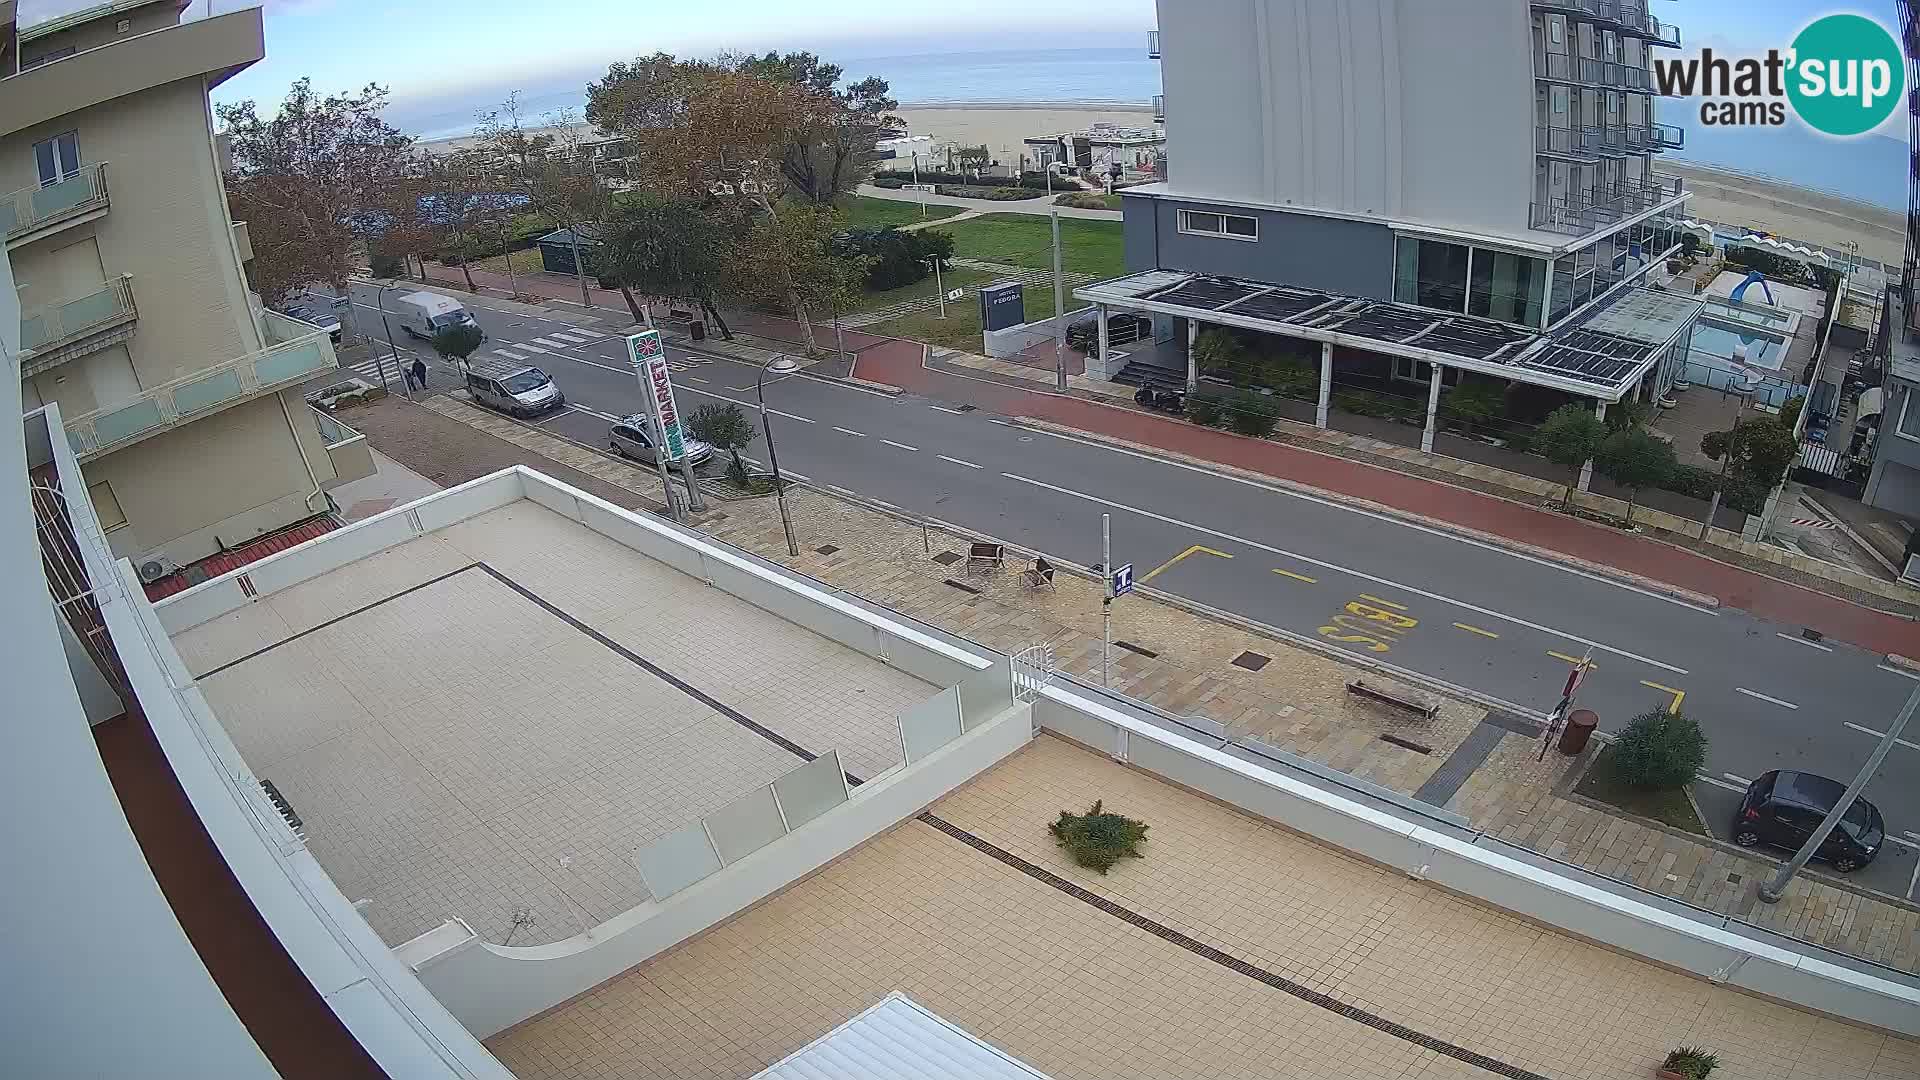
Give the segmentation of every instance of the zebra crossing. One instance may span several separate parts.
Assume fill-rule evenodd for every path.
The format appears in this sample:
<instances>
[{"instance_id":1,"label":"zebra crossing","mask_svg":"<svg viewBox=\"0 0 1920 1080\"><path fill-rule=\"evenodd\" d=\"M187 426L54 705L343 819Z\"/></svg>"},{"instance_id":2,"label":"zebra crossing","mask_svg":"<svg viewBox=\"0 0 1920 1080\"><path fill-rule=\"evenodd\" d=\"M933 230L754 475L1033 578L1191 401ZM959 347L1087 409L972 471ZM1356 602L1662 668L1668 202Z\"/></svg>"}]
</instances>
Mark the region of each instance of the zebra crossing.
<instances>
[{"instance_id":1,"label":"zebra crossing","mask_svg":"<svg viewBox=\"0 0 1920 1080\"><path fill-rule=\"evenodd\" d=\"M610 340L612 335L582 327L569 327L563 330L552 330L526 341L504 341L481 348L474 357L526 363L535 362L543 355L565 355L567 351ZM376 384L384 382L398 383L403 377L403 367L413 364L414 354L398 353L371 358L348 365L348 369L361 378ZM459 363L440 358L427 358L431 371L459 379L464 377ZM713 361L704 357L686 356L669 361L669 370L679 373Z\"/></svg>"}]
</instances>

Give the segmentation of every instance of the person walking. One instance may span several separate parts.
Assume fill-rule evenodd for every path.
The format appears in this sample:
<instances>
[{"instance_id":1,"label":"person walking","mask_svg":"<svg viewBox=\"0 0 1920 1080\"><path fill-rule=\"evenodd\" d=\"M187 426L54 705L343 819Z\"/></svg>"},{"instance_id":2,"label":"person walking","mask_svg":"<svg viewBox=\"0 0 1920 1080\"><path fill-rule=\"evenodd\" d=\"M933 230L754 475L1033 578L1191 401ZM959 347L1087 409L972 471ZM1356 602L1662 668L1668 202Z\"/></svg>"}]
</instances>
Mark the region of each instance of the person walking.
<instances>
[{"instance_id":1,"label":"person walking","mask_svg":"<svg viewBox=\"0 0 1920 1080\"><path fill-rule=\"evenodd\" d=\"M424 360L416 357L411 366L408 373L411 381L419 390L423 391L427 388L428 368Z\"/></svg>"}]
</instances>

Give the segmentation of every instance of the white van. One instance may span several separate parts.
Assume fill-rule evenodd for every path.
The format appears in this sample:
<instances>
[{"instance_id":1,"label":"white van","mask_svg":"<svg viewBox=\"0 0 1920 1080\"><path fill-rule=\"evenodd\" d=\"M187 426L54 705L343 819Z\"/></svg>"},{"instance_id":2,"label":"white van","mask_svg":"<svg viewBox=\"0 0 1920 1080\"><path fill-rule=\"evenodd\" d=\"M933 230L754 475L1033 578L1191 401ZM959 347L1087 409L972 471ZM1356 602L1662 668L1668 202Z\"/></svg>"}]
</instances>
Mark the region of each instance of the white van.
<instances>
[{"instance_id":1,"label":"white van","mask_svg":"<svg viewBox=\"0 0 1920 1080\"><path fill-rule=\"evenodd\" d=\"M421 291L401 296L394 301L393 313L408 336L430 340L439 330L456 325L476 325L472 315L466 311L458 300L438 293ZM484 330L481 339L486 340Z\"/></svg>"}]
</instances>

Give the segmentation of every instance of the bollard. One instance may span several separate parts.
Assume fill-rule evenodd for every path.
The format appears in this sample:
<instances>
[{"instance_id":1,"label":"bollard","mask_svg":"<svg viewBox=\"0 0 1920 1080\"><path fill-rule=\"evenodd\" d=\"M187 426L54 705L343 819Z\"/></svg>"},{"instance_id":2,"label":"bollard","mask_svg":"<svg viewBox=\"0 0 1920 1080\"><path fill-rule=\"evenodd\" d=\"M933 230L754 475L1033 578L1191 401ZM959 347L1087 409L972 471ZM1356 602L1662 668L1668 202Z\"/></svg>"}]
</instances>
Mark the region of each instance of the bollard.
<instances>
[{"instance_id":1,"label":"bollard","mask_svg":"<svg viewBox=\"0 0 1920 1080\"><path fill-rule=\"evenodd\" d=\"M1574 710L1568 717L1561 734L1558 746L1561 753L1571 756L1579 754L1585 749L1598 723L1598 715L1589 709Z\"/></svg>"}]
</instances>

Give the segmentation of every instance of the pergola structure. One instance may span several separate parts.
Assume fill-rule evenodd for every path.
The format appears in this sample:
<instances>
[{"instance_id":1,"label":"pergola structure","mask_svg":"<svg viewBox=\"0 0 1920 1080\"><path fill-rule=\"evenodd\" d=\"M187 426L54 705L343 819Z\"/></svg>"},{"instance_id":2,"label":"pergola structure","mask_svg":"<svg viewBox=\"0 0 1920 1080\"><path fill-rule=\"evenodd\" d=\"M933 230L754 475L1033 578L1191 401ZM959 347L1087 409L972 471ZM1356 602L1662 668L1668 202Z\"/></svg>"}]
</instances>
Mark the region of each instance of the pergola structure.
<instances>
[{"instance_id":1,"label":"pergola structure","mask_svg":"<svg viewBox=\"0 0 1920 1080\"><path fill-rule=\"evenodd\" d=\"M1421 449L1431 453L1437 429L1443 367L1547 387L1596 401L1597 413L1639 389L1665 390L1644 382L1672 356L1684 357L1691 330L1704 305L1700 300L1642 286L1623 287L1579 316L1546 333L1495 320L1372 299L1252 281L1167 270L1151 270L1078 288L1074 296L1095 305L1099 315L1098 366L1105 372L1108 358L1107 313L1112 309L1184 318L1188 328L1187 388L1194 389L1199 377L1191 345L1203 324L1237 328L1321 343L1321 364L1315 425L1327 427L1336 346L1429 364L1432 370Z\"/></svg>"}]
</instances>

